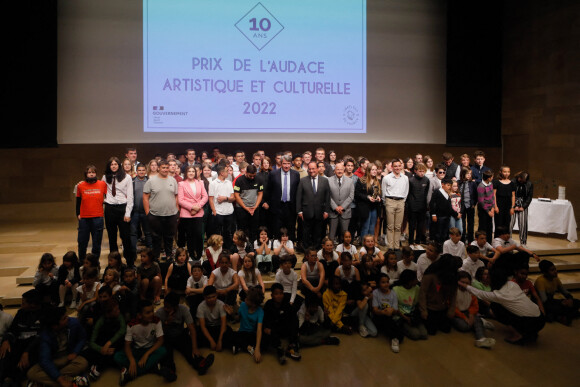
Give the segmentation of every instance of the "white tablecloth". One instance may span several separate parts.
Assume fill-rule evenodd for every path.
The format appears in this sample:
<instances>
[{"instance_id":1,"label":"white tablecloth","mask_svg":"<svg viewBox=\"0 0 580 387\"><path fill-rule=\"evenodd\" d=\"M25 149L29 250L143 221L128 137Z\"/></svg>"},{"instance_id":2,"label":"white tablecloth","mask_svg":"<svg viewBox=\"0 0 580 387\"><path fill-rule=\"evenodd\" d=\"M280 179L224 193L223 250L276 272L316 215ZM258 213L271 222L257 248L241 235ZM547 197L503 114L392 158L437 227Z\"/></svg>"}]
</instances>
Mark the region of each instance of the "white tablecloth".
<instances>
[{"instance_id":1,"label":"white tablecloth","mask_svg":"<svg viewBox=\"0 0 580 387\"><path fill-rule=\"evenodd\" d=\"M549 233L567 234L567 239L572 242L577 241L577 225L575 220L573 208L571 204L568 200L557 200L550 202L542 202L537 199L533 199L528 210L528 231L532 232ZM518 229L517 223L513 229Z\"/></svg>"}]
</instances>

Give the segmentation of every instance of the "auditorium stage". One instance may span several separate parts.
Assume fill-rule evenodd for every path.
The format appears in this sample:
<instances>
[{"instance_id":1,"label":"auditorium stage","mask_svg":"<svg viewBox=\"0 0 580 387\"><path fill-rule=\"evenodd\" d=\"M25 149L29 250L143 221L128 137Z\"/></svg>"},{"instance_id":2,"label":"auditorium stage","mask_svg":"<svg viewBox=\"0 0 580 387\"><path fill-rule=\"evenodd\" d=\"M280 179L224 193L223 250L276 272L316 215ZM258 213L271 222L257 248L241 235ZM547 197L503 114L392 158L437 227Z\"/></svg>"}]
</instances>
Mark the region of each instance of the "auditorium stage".
<instances>
[{"instance_id":1,"label":"auditorium stage","mask_svg":"<svg viewBox=\"0 0 580 387\"><path fill-rule=\"evenodd\" d=\"M260 385L323 385L342 386L403 385L407 386L430 385L479 385L483 383L498 386L532 385L572 385L578 382L577 360L580 355L580 321L575 320L570 328L556 323L546 325L536 344L524 347L504 343L505 331L502 325L496 322L496 330L488 333L498 341L493 350L478 349L473 345L474 337L468 333L439 334L421 342L404 341L399 354L392 354L389 342L384 336L364 339L356 334L352 336L338 335L342 343L337 347L320 347L302 350L302 361L296 362L289 361L281 367L273 353L264 353L262 364L256 365L247 353L234 356L228 351L217 354L215 363L206 376L199 377L188 367L181 356L176 355L178 366L178 379L175 385L233 386ZM76 250L76 224L72 202L18 205L0 205L0 294L2 303L13 304L22 292L31 289L29 285L17 285L17 280L33 275L41 254L45 252L52 252L60 263L63 254L70 249ZM559 262L562 277L569 277L572 284L577 282L575 270L580 268L576 255L580 254L580 243L569 243L565 238L529 237L528 247ZM116 385L119 376L117 370L108 370L95 385ZM161 377L149 374L135 383L146 386L161 383ZM17 306L8 306L5 311L14 314ZM109 252L103 249L103 257ZM103 248L108 238L104 237Z\"/></svg>"}]
</instances>

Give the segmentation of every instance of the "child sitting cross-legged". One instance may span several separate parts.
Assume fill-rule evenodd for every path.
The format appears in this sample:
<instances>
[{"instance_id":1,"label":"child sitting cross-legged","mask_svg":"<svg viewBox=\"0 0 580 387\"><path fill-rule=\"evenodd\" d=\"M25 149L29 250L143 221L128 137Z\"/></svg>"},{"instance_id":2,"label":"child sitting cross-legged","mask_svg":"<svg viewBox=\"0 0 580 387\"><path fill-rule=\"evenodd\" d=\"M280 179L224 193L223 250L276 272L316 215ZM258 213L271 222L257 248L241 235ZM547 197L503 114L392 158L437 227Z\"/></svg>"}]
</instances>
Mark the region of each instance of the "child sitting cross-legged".
<instances>
[{"instance_id":1,"label":"child sitting cross-legged","mask_svg":"<svg viewBox=\"0 0 580 387\"><path fill-rule=\"evenodd\" d=\"M56 265L54 257L51 253L44 253L42 256L33 280L33 285L40 293L44 300L48 299L50 303L58 300L58 286L57 282L58 276L58 271L59 267Z\"/></svg>"},{"instance_id":2,"label":"child sitting cross-legged","mask_svg":"<svg viewBox=\"0 0 580 387\"><path fill-rule=\"evenodd\" d=\"M182 294L186 291L187 282L190 276L191 271L191 267L188 261L188 252L183 248L177 248L175 254L176 260L169 267L165 279L165 293L177 292L178 294Z\"/></svg>"},{"instance_id":3,"label":"child sitting cross-legged","mask_svg":"<svg viewBox=\"0 0 580 387\"><path fill-rule=\"evenodd\" d=\"M141 264L137 269L137 277L139 284L140 294L141 300L152 299L156 305L160 305L160 296L162 284L161 271L158 263L154 259L153 250L146 248L140 252Z\"/></svg>"},{"instance_id":4,"label":"child sitting cross-legged","mask_svg":"<svg viewBox=\"0 0 580 387\"><path fill-rule=\"evenodd\" d=\"M417 265L414 261L414 255L413 251L410 247L406 246L401 249L401 253L402 259L397 262L397 271L400 279L400 276L404 270L411 270L417 273Z\"/></svg>"},{"instance_id":5,"label":"child sitting cross-legged","mask_svg":"<svg viewBox=\"0 0 580 387\"><path fill-rule=\"evenodd\" d=\"M419 315L417 305L419 293L419 289L416 271L405 269L400 275L399 279L394 285L392 289L397 296L401 318L403 319L403 329L405 336L412 340L425 340L429 337L427 331Z\"/></svg>"},{"instance_id":6,"label":"child sitting cross-legged","mask_svg":"<svg viewBox=\"0 0 580 387\"><path fill-rule=\"evenodd\" d=\"M126 331L126 322L121 312L117 301L113 299L110 299L102 305L103 314L96 322L91 335L88 348L82 353L89 363L90 369L89 376L91 380L97 380L105 369L112 366L116 366L113 356L118 351L122 351L124 344L124 338Z\"/></svg>"},{"instance_id":7,"label":"child sitting cross-legged","mask_svg":"<svg viewBox=\"0 0 580 387\"><path fill-rule=\"evenodd\" d=\"M462 270L469 273L472 278L475 278L475 275L478 269L485 266L481 259L481 254L479 250L476 246L471 245L466 247L468 258L463 259L463 263L461 269Z\"/></svg>"},{"instance_id":8,"label":"child sitting cross-legged","mask_svg":"<svg viewBox=\"0 0 580 387\"><path fill-rule=\"evenodd\" d=\"M190 312L192 316L196 316L198 307L204 299L203 292L204 289L207 284L208 280L206 276L203 273L202 265L197 262L192 264L191 271L191 275L187 281L186 289L185 291L186 297L186 301L190 308Z\"/></svg>"},{"instance_id":9,"label":"child sitting cross-legged","mask_svg":"<svg viewBox=\"0 0 580 387\"><path fill-rule=\"evenodd\" d=\"M217 291L218 298L226 304L226 310L229 315L232 315L234 311L234 307L237 306L237 294L239 287L239 279L235 270L230 267L230 256L228 252L222 252L219 257L218 262L219 267L212 271L208 281L208 285L213 285Z\"/></svg>"},{"instance_id":10,"label":"child sitting cross-legged","mask_svg":"<svg viewBox=\"0 0 580 387\"><path fill-rule=\"evenodd\" d=\"M325 323L325 314L323 310L319 305L319 300L317 296L313 294L309 294L298 311L299 342L301 346L335 345L339 345L340 341L339 337L331 336L331 330Z\"/></svg>"},{"instance_id":11,"label":"child sitting cross-legged","mask_svg":"<svg viewBox=\"0 0 580 387\"><path fill-rule=\"evenodd\" d=\"M557 321L565 325L570 325L573 318L579 317L580 300L576 299L563 287L562 283L558 277L558 272L554 264L548 260L543 260L538 264L542 275L537 278L535 282L535 288L539 294L546 312L546 321ZM560 299L554 298L556 293L561 293L565 299Z\"/></svg>"},{"instance_id":12,"label":"child sitting cross-legged","mask_svg":"<svg viewBox=\"0 0 580 387\"><path fill-rule=\"evenodd\" d=\"M373 290L369 283L365 282L362 283L356 282L360 289L357 293L354 309L350 312L350 316L358 318L359 333L362 338L370 336L373 337L377 336L378 332L376 327L370 316L370 311L372 300L372 292Z\"/></svg>"},{"instance_id":13,"label":"child sitting cross-legged","mask_svg":"<svg viewBox=\"0 0 580 387\"><path fill-rule=\"evenodd\" d=\"M79 264L77 254L73 251L68 251L63 257L63 263L59 268L57 278L58 276L57 282L59 286L59 292L60 302L58 306L61 307L65 305L65 297L67 292L71 291L71 299L70 308L74 309L76 308L77 290L78 285L81 279L79 269Z\"/></svg>"},{"instance_id":14,"label":"child sitting cross-legged","mask_svg":"<svg viewBox=\"0 0 580 387\"><path fill-rule=\"evenodd\" d=\"M243 259L242 269L238 271L238 276L240 284L239 293L241 301L245 301L246 296L249 289L253 287L257 287L261 289L263 294L265 291L265 287L260 270L256 266L256 258L254 253L248 253Z\"/></svg>"},{"instance_id":15,"label":"child sitting cross-legged","mask_svg":"<svg viewBox=\"0 0 580 387\"><path fill-rule=\"evenodd\" d=\"M256 363L261 362L262 336L262 331L264 312L261 306L264 297L261 289L253 287L249 290L245 301L239 306L240 324L240 328L234 335L234 344L232 348L234 354L240 353L241 349L246 349L249 354L253 357Z\"/></svg>"},{"instance_id":16,"label":"child sitting cross-legged","mask_svg":"<svg viewBox=\"0 0 580 387\"><path fill-rule=\"evenodd\" d=\"M88 386L89 382L84 374L88 366L87 360L80 354L86 342L86 333L76 318L69 318L66 313L66 308L51 307L44 310L42 321L43 328L39 337L38 363L30 368L27 374L29 382L49 386L65 386L69 385Z\"/></svg>"},{"instance_id":17,"label":"child sitting cross-legged","mask_svg":"<svg viewBox=\"0 0 580 387\"><path fill-rule=\"evenodd\" d=\"M191 366L198 371L198 375L204 375L213 363L215 355L211 354L204 358L198 348L197 341L197 335L193 319L188 308L186 306L179 303L181 297L176 293L171 293L164 297L164 306L156 311L155 315L161 320L164 333L164 345L167 351L167 355L162 362L171 372L176 373L176 368L174 360L174 349L180 352Z\"/></svg>"},{"instance_id":18,"label":"child sitting cross-legged","mask_svg":"<svg viewBox=\"0 0 580 387\"><path fill-rule=\"evenodd\" d=\"M374 317L374 322L378 329L384 331L391 339L391 348L394 353L398 353L400 344L403 339L403 333L399 317L400 313L398 306L397 294L391 291L389 284L389 278L387 274L380 273L378 287L373 292L372 310Z\"/></svg>"},{"instance_id":19,"label":"child sitting cross-legged","mask_svg":"<svg viewBox=\"0 0 580 387\"><path fill-rule=\"evenodd\" d=\"M344 324L342 320L344 310L346 305L347 297L347 293L342 290L342 283L340 277L333 276L329 284L329 288L324 292L323 297L324 312L330 320L333 330L349 335L353 333L352 328L348 325Z\"/></svg>"},{"instance_id":20,"label":"child sitting cross-legged","mask_svg":"<svg viewBox=\"0 0 580 387\"><path fill-rule=\"evenodd\" d=\"M301 359L298 346L298 323L296 313L293 313L290 304L284 297L284 290L282 285L278 283L274 283L271 287L271 299L267 301L264 307L263 334L263 342L265 348L271 347L276 348L278 359L280 364L284 364L287 356L296 361ZM288 338L289 344L287 350L283 349L281 338Z\"/></svg>"},{"instance_id":21,"label":"child sitting cross-legged","mask_svg":"<svg viewBox=\"0 0 580 387\"><path fill-rule=\"evenodd\" d=\"M284 291L284 297L289 303L293 308L294 311L297 311L303 301L302 297L296 294L297 292L298 280L298 276L292 267L292 261L291 257L287 256L282 256L280 259L281 268L277 271L275 278L276 282L282 284Z\"/></svg>"},{"instance_id":22,"label":"child sitting cross-legged","mask_svg":"<svg viewBox=\"0 0 580 387\"><path fill-rule=\"evenodd\" d=\"M18 385L25 379L26 373L31 364L35 364L38 354L38 335L41 329L40 321L43 315L43 311L41 307L41 295L36 289L32 289L22 294L22 305L16 314L8 330L4 335L2 344L0 347L0 383L10 385L15 383Z\"/></svg>"},{"instance_id":23,"label":"child sitting cross-legged","mask_svg":"<svg viewBox=\"0 0 580 387\"><path fill-rule=\"evenodd\" d=\"M78 307L78 319L85 328L90 328L93 324L93 311L97 298L97 292L100 287L100 282L98 282L98 271L94 268L89 268L83 272L83 284L77 287L77 292L80 298Z\"/></svg>"},{"instance_id":24,"label":"child sitting cross-legged","mask_svg":"<svg viewBox=\"0 0 580 387\"><path fill-rule=\"evenodd\" d=\"M203 290L204 301L199 304L196 314L199 324L197 337L199 338L198 346L202 347L205 346L220 353L224 348L231 347L232 334L233 334L231 327L227 324L226 317L225 306L224 302L218 299L217 290L213 285L207 285Z\"/></svg>"},{"instance_id":25,"label":"child sitting cross-legged","mask_svg":"<svg viewBox=\"0 0 580 387\"><path fill-rule=\"evenodd\" d=\"M463 332L474 331L476 339L475 346L481 348L492 348L495 344L495 339L486 337L485 334L483 321L478 314L478 302L475 296L466 291L466 287L471 284L471 276L468 272L460 271L457 275L458 281L464 284L465 286L459 287L457 291L455 312L455 316L453 320L453 325L458 331Z\"/></svg>"},{"instance_id":26,"label":"child sitting cross-legged","mask_svg":"<svg viewBox=\"0 0 580 387\"><path fill-rule=\"evenodd\" d=\"M159 363L166 355L166 349L163 345L163 332L161 320L155 316L152 302L148 300L140 300L138 307L138 311L137 318L133 320L127 325L125 337L124 350L115 353L114 358L115 361L121 369L120 379L119 384L122 386L131 380L152 371L160 371L167 381L176 381L175 373L166 368L160 369Z\"/></svg>"},{"instance_id":27,"label":"child sitting cross-legged","mask_svg":"<svg viewBox=\"0 0 580 387\"><path fill-rule=\"evenodd\" d=\"M117 294L121 310L126 320L127 321L136 317L137 313L137 307L139 299L139 285L136 274L136 271L134 267L130 267L125 269L123 273L123 280Z\"/></svg>"}]
</instances>

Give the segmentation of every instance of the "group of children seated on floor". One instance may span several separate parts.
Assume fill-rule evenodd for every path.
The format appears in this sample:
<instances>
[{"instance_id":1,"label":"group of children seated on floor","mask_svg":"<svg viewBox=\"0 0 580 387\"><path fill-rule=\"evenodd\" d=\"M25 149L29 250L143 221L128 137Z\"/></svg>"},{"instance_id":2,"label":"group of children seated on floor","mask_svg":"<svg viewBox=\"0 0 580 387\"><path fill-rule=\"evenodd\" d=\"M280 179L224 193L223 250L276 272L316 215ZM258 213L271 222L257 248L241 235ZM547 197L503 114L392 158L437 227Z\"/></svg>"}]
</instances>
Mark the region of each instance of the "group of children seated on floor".
<instances>
[{"instance_id":1,"label":"group of children seated on floor","mask_svg":"<svg viewBox=\"0 0 580 387\"><path fill-rule=\"evenodd\" d=\"M147 248L140 252L141 263L136 269L125 267L118 252L111 253L101 281L99 262L89 254L81 266L73 251L65 253L59 268L50 252L43 254L34 281L35 289L24 294L21 308L12 322L6 313L0 312L0 383L16 385L27 376L31 384L82 385L97 379L106 367L121 368L120 385L148 372L157 372L170 382L177 377L173 353L176 348L199 374L204 374L213 363L213 354L203 357L199 348L208 347L213 351L232 350L234 354L247 350L256 362L261 362L263 352L273 349L280 363L301 359L300 348L319 345L338 345L341 340L332 333L352 334L357 327L361 337L375 337L380 331L390 338L392 351L397 353L404 338L423 340L439 331L450 332L452 327L461 332L474 332L476 347L492 348L496 341L486 335L486 329L493 329L490 317L504 323L514 331L505 341L516 343L535 340L544 320L560 322L567 325L577 316L580 303L563 288L553 263L545 259L538 264L542 274L533 285L527 278L529 257L538 257L516 243L499 227L491 246L484 232L477 232L475 241L466 248L460 240L461 233L453 227L442 249L433 241L416 260L416 252L405 246L400 257L391 249L384 254L376 247L372 236L366 236L359 252L350 243L350 233L344 233L344 242L335 248L332 240L324 239L322 249L307 248L299 272L294 270L297 260L290 245L283 243L285 250L274 260L263 259L265 249L257 251L250 246L242 232L236 232L234 252L221 250L221 236L215 235L208 240L207 259L202 264L190 261L186 249L177 249L175 261L162 268ZM510 269L518 294L505 281L494 284L494 271L500 267ZM271 298L264 304L265 286L261 273L276 269L275 282L271 287ZM70 292L70 308L77 308L78 318L68 318L64 305ZM165 287L164 304L155 311L154 306L160 303L162 283ZM228 323L239 321L239 329L234 332ZM260 270L259 263L271 263L273 267ZM520 309L532 310L530 316L518 314ZM527 321L528 330L517 325ZM565 299L554 297L559 292Z\"/></svg>"}]
</instances>

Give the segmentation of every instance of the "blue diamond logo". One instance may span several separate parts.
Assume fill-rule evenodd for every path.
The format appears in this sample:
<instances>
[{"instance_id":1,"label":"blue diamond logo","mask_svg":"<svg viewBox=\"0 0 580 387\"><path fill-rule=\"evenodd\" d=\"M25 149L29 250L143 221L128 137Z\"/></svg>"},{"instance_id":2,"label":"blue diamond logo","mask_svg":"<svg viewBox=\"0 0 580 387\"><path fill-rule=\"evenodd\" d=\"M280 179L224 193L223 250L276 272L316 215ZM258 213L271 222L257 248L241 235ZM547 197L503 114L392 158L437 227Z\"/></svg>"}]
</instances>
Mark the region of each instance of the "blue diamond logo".
<instances>
[{"instance_id":1,"label":"blue diamond logo","mask_svg":"<svg viewBox=\"0 0 580 387\"><path fill-rule=\"evenodd\" d=\"M235 26L258 50L262 49L282 31L285 27L260 3L258 3L235 24Z\"/></svg>"}]
</instances>

